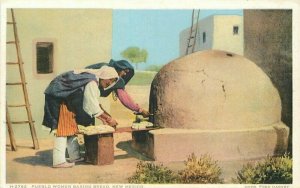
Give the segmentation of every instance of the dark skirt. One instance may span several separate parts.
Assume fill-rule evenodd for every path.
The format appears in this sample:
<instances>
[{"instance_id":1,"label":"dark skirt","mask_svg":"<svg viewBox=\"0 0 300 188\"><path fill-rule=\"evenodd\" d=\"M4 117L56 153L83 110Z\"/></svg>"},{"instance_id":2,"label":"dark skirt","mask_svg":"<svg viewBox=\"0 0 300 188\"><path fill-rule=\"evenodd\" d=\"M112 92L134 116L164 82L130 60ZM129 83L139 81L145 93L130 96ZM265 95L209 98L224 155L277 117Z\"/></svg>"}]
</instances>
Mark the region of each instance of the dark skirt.
<instances>
[{"instance_id":1,"label":"dark skirt","mask_svg":"<svg viewBox=\"0 0 300 188\"><path fill-rule=\"evenodd\" d=\"M59 117L60 106L64 101L69 111L73 112L75 115L75 119L77 124L85 126L94 125L95 123L95 119L89 116L83 109L83 91L79 90L77 90L77 91L69 96L65 99L62 99L45 94L45 99L44 114L43 123L41 123L52 130L57 129L58 125Z\"/></svg>"}]
</instances>

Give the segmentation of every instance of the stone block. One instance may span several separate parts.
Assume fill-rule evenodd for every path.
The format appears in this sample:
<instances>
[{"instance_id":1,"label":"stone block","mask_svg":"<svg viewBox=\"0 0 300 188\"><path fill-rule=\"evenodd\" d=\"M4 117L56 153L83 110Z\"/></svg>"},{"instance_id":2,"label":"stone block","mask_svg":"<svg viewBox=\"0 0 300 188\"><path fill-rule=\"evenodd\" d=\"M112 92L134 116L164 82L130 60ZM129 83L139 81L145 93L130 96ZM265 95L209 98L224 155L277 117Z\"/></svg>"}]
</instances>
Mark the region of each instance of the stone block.
<instances>
[{"instance_id":1,"label":"stone block","mask_svg":"<svg viewBox=\"0 0 300 188\"><path fill-rule=\"evenodd\" d=\"M289 128L281 122L278 123L258 128L238 130L210 130L188 129L183 129L165 128L156 130L152 130L144 136L144 139L133 139L135 148L154 160L162 162L183 161L192 153L198 156L204 154L208 154L215 160L222 161L255 159L263 157L277 155L284 153L286 151L289 132Z\"/></svg>"}]
</instances>

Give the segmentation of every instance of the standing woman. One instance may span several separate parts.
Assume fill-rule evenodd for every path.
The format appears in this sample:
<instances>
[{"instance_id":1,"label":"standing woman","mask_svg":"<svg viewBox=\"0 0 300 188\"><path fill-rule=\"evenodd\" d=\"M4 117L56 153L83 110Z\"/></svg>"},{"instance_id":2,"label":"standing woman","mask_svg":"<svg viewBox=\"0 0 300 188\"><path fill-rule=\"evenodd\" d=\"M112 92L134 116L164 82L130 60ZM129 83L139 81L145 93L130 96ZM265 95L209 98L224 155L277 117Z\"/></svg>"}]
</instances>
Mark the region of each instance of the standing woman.
<instances>
[{"instance_id":1,"label":"standing woman","mask_svg":"<svg viewBox=\"0 0 300 188\"><path fill-rule=\"evenodd\" d=\"M78 131L78 124L86 126L94 124L94 119L95 117L100 119L107 124L111 126L116 126L117 122L100 108L98 100L99 94L101 96L99 88L104 91L115 85L118 79L118 75L114 68L108 66L104 66L99 69L87 69L70 71L62 74L53 79L45 91L45 100L43 126L44 125L52 130L55 134L53 153L53 168L65 168L74 166L76 162L84 160L80 158L79 147L75 135ZM65 155L66 147L70 158L70 162L66 161Z\"/></svg>"},{"instance_id":2,"label":"standing woman","mask_svg":"<svg viewBox=\"0 0 300 188\"><path fill-rule=\"evenodd\" d=\"M98 69L102 67L107 65L114 68L117 72L120 78L114 86L104 91L103 89L99 87L100 93L101 93L101 97L107 97L111 92L114 98L114 99L119 98L120 102L128 109L137 113L141 113L144 117L148 117L150 113L146 110L142 108L136 103L133 100L130 96L125 90L125 86L130 80L134 75L134 69L133 67L128 61L124 60L114 61L116 60L111 59L109 63L99 63L88 66L85 68L92 69Z\"/></svg>"}]
</instances>

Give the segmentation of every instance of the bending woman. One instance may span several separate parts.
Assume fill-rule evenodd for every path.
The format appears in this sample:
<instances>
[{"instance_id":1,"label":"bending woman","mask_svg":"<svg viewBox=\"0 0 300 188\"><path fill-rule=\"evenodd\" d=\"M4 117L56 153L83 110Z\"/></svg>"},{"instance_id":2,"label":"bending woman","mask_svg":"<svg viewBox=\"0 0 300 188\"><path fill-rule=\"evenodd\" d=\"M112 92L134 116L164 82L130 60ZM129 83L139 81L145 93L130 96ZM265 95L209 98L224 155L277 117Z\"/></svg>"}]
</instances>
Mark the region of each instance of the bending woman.
<instances>
[{"instance_id":1,"label":"bending woman","mask_svg":"<svg viewBox=\"0 0 300 188\"><path fill-rule=\"evenodd\" d=\"M86 126L94 124L94 119L95 117L100 119L110 126L116 126L117 122L100 108L98 100L99 94L101 96L99 88L104 91L115 85L118 79L118 75L114 68L106 66L104 66L99 69L86 69L75 71L70 71L62 74L53 79L45 91L45 101L43 125L55 132L55 136L53 154L53 167L58 168L65 168L74 166L76 161L82 161L84 158L80 158L78 141L75 139L75 135L78 131L78 124ZM70 158L70 162L67 162L65 156L66 147Z\"/></svg>"},{"instance_id":2,"label":"bending woman","mask_svg":"<svg viewBox=\"0 0 300 188\"><path fill-rule=\"evenodd\" d=\"M125 86L130 80L134 75L134 69L133 67L128 61L124 60L115 61L111 59L109 63L99 63L87 66L86 68L91 69L98 69L102 67L107 65L114 68L117 72L120 78L114 86L104 91L103 89L99 87L100 93L101 93L101 97L107 97L111 92L115 97L119 98L120 102L127 108L137 113L141 113L144 117L148 117L150 113L146 110L142 108L136 103L133 100L125 90Z\"/></svg>"}]
</instances>

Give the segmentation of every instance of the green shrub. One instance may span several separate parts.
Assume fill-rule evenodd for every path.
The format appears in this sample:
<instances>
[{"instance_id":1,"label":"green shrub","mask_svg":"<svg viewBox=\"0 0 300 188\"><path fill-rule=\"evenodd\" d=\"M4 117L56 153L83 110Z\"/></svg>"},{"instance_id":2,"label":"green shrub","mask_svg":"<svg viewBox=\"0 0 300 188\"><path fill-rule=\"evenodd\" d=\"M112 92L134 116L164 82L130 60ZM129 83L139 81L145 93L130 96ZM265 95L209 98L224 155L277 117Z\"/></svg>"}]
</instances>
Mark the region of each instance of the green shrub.
<instances>
[{"instance_id":1,"label":"green shrub","mask_svg":"<svg viewBox=\"0 0 300 188\"><path fill-rule=\"evenodd\" d=\"M145 184L156 183L177 183L177 175L172 171L166 167L165 168L162 164L158 165L154 164L155 163L144 162L140 161L137 165L137 169L134 175L129 178L128 179L129 183L136 183L140 184L145 183Z\"/></svg>"},{"instance_id":2,"label":"green shrub","mask_svg":"<svg viewBox=\"0 0 300 188\"><path fill-rule=\"evenodd\" d=\"M217 162L212 160L210 156L206 155L202 155L199 159L193 154L191 154L185 162L185 169L179 172L180 182L183 183L195 183L208 184L219 183L223 183L223 179L220 178L221 173L221 169L217 164Z\"/></svg>"},{"instance_id":3,"label":"green shrub","mask_svg":"<svg viewBox=\"0 0 300 188\"><path fill-rule=\"evenodd\" d=\"M249 163L246 164L237 174L237 178L232 180L234 181L232 182L243 184L288 184L292 183L292 160L289 156L285 154L284 156L280 157L270 157L268 156L265 160L258 162L257 163L253 165Z\"/></svg>"}]
</instances>

